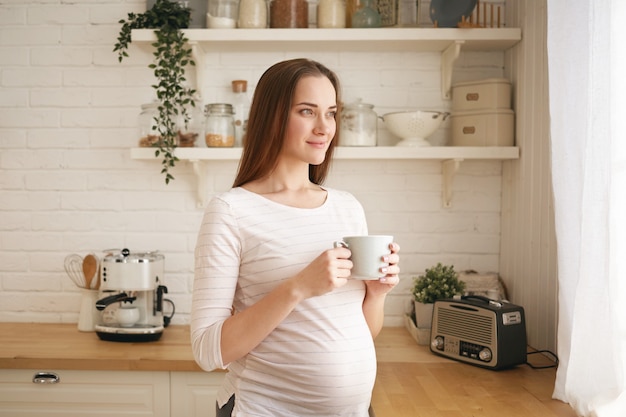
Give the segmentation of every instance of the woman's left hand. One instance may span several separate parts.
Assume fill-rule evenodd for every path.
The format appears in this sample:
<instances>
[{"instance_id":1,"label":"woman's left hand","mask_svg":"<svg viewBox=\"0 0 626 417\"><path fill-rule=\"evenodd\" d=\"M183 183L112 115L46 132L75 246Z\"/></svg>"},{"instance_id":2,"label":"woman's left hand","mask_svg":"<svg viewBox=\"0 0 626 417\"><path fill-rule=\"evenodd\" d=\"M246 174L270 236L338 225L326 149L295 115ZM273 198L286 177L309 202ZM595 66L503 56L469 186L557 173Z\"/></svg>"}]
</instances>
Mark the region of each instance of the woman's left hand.
<instances>
[{"instance_id":1,"label":"woman's left hand","mask_svg":"<svg viewBox=\"0 0 626 417\"><path fill-rule=\"evenodd\" d=\"M391 254L387 255L383 258L384 263L388 263L388 267L381 271L386 273L386 275L378 280L368 280L364 281L367 287L368 295L383 295L391 291L399 282L399 275L400 269L398 265L399 261L399 257L398 253L400 250L400 246L395 242L390 244Z\"/></svg>"}]
</instances>

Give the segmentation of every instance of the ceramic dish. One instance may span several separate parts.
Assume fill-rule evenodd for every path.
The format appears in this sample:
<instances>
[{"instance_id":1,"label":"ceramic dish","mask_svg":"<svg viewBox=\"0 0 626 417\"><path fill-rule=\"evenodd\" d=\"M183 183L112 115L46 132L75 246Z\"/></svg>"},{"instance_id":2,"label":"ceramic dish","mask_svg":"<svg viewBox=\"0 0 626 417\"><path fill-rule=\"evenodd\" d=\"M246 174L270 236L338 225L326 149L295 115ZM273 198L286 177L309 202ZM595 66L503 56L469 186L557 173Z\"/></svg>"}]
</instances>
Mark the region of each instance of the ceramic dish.
<instances>
[{"instance_id":1,"label":"ceramic dish","mask_svg":"<svg viewBox=\"0 0 626 417\"><path fill-rule=\"evenodd\" d=\"M431 21L439 27L445 27L449 28L456 27L461 20L464 15L468 19L477 4L477 0L432 0L430 4L430 15Z\"/></svg>"}]
</instances>

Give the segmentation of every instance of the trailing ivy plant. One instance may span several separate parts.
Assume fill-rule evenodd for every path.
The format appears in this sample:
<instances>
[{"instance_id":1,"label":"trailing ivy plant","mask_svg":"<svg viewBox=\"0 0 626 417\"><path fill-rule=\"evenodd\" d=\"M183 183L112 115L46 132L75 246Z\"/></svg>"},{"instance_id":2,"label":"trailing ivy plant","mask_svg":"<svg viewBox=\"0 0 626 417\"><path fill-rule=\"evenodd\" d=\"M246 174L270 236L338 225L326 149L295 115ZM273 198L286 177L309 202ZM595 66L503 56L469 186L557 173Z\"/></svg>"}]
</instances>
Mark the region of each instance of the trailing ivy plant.
<instances>
[{"instance_id":1,"label":"trailing ivy plant","mask_svg":"<svg viewBox=\"0 0 626 417\"><path fill-rule=\"evenodd\" d=\"M160 138L156 144L155 156L163 155L161 174L165 174L165 184L174 179L170 171L178 160L174 153L177 146L178 130L176 122L181 117L186 127L190 119L188 110L189 106L195 107L194 95L196 90L184 87L186 81L185 68L189 65L194 66L191 48L186 45L188 41L181 30L189 27L191 18L190 9L175 1L165 0L157 0L152 8L141 14L129 13L127 19L118 21L122 26L114 50L118 55L119 63L128 55L128 47L131 42L131 30L136 29L155 29L156 41L152 45L154 49L154 62L148 66L153 70L157 83L151 86L155 89L158 102L158 117L155 117L156 129Z\"/></svg>"}]
</instances>

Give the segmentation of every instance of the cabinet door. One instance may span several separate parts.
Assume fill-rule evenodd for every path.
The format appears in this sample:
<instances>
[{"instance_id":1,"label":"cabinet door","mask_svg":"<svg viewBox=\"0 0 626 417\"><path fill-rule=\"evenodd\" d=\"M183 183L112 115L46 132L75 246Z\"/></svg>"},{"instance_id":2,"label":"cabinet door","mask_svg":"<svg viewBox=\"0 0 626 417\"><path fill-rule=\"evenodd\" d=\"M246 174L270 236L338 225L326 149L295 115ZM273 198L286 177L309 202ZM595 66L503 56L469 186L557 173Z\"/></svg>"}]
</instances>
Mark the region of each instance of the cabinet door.
<instances>
[{"instance_id":1,"label":"cabinet door","mask_svg":"<svg viewBox=\"0 0 626 417\"><path fill-rule=\"evenodd\" d=\"M171 403L172 417L215 417L215 409L217 392L226 373L217 371L208 373L204 372L171 372Z\"/></svg>"},{"instance_id":2,"label":"cabinet door","mask_svg":"<svg viewBox=\"0 0 626 417\"><path fill-rule=\"evenodd\" d=\"M169 379L169 372L117 371L73 371L67 370L45 371L58 375L58 382L54 383L49 382L33 383L33 377L39 370L21 370L3 369L0 373L0 417L19 417L27 416L46 417L50 416L61 417L75 416L124 417L139 416L170 417Z\"/></svg>"}]
</instances>

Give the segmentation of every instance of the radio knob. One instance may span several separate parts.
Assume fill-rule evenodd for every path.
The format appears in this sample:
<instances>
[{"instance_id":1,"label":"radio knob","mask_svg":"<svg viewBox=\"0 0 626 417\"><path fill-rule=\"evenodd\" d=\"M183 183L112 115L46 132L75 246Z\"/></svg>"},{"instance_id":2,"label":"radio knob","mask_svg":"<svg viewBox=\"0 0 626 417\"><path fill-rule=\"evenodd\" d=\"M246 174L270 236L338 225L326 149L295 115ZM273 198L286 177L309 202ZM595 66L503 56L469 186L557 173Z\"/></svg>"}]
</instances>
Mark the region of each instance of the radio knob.
<instances>
[{"instance_id":1,"label":"radio knob","mask_svg":"<svg viewBox=\"0 0 626 417\"><path fill-rule=\"evenodd\" d=\"M444 338L441 336L436 336L433 340L431 344L432 344L432 347L438 350L444 350Z\"/></svg>"},{"instance_id":2,"label":"radio knob","mask_svg":"<svg viewBox=\"0 0 626 417\"><path fill-rule=\"evenodd\" d=\"M479 353L479 359L483 361L487 362L491 361L492 357L492 353L490 349L486 348L483 348Z\"/></svg>"}]
</instances>

